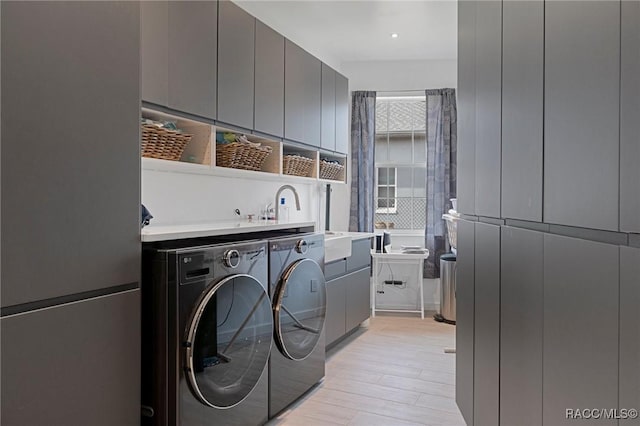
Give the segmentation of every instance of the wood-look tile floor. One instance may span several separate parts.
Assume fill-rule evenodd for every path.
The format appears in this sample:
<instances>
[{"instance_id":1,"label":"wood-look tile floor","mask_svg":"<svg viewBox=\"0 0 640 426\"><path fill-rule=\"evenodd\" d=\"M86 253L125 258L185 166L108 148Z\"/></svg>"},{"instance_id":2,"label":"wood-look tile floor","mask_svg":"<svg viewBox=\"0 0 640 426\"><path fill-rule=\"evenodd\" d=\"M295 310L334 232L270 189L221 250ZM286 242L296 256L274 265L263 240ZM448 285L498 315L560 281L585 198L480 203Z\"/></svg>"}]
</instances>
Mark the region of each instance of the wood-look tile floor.
<instances>
[{"instance_id":1,"label":"wood-look tile floor","mask_svg":"<svg viewBox=\"0 0 640 426\"><path fill-rule=\"evenodd\" d=\"M364 326L327 353L326 375L324 380L290 407L268 423L269 426L284 425L299 426L330 425L403 426L417 425L464 426L464 421L455 403L455 354L444 353L444 348L455 348L455 327L435 322L429 316L422 320L414 316L387 315L370 319L368 326Z\"/></svg>"}]
</instances>

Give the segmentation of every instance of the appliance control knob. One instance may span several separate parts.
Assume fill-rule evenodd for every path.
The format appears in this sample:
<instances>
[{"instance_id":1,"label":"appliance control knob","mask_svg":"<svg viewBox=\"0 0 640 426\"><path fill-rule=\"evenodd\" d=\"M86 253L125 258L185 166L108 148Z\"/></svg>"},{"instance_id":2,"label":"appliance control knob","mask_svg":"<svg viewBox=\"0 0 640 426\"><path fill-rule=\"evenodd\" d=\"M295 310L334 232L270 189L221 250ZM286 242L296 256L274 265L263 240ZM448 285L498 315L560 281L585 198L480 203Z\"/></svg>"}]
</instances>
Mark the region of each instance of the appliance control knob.
<instances>
[{"instance_id":1,"label":"appliance control knob","mask_svg":"<svg viewBox=\"0 0 640 426\"><path fill-rule=\"evenodd\" d=\"M223 258L223 262L225 266L232 268L236 268L239 266L240 262L240 255L238 251L239 250L232 249L225 251Z\"/></svg>"},{"instance_id":2,"label":"appliance control knob","mask_svg":"<svg viewBox=\"0 0 640 426\"><path fill-rule=\"evenodd\" d=\"M305 240L301 239L296 244L295 248L296 252L302 254L306 254L308 250L308 244Z\"/></svg>"}]
</instances>

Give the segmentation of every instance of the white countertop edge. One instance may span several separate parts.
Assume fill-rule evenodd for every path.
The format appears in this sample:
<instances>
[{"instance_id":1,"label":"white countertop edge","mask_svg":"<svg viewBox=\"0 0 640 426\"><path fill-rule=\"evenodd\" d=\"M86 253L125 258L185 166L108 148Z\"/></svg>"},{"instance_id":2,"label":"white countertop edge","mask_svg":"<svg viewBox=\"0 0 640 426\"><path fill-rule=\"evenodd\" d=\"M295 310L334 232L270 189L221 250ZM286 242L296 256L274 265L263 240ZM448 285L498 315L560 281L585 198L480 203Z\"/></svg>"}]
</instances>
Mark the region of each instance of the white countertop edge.
<instances>
[{"instance_id":1,"label":"white countertop edge","mask_svg":"<svg viewBox=\"0 0 640 426\"><path fill-rule=\"evenodd\" d=\"M360 232L341 232L341 234L351 237L352 240L355 241L363 239L369 239L375 237L376 233Z\"/></svg>"},{"instance_id":2,"label":"white countertop edge","mask_svg":"<svg viewBox=\"0 0 640 426\"><path fill-rule=\"evenodd\" d=\"M182 239L236 234L293 228L313 226L315 230L315 222L294 222L258 221L252 222L244 221L240 222L229 221L225 222L219 222L196 224L148 226L141 230L141 242L153 242Z\"/></svg>"}]
</instances>

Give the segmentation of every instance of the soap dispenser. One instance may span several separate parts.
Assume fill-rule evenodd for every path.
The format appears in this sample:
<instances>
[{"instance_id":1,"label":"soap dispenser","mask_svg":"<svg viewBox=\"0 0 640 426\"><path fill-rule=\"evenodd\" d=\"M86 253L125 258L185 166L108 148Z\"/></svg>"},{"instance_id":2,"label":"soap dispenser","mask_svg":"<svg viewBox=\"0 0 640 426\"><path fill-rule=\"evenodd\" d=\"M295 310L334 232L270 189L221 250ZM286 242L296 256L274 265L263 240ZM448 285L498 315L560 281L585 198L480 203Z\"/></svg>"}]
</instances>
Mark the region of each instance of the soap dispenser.
<instances>
[{"instance_id":1,"label":"soap dispenser","mask_svg":"<svg viewBox=\"0 0 640 426\"><path fill-rule=\"evenodd\" d=\"M289 207L285 204L286 200L283 196L280 200L279 213L279 220L283 221L284 222L289 222L290 220L290 214Z\"/></svg>"}]
</instances>

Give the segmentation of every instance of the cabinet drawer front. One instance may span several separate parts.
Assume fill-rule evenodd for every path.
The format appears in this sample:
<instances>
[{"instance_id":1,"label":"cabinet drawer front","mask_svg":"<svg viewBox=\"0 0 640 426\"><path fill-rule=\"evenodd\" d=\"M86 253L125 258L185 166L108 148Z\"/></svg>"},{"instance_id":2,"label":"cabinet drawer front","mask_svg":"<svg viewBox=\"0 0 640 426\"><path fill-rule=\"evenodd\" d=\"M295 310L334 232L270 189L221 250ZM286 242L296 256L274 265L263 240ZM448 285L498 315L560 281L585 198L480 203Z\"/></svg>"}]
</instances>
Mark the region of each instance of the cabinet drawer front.
<instances>
[{"instance_id":1,"label":"cabinet drawer front","mask_svg":"<svg viewBox=\"0 0 640 426\"><path fill-rule=\"evenodd\" d=\"M325 265L325 279L329 280L344 274L346 273L346 269L347 261L344 259L336 261L326 264Z\"/></svg>"},{"instance_id":2,"label":"cabinet drawer front","mask_svg":"<svg viewBox=\"0 0 640 426\"><path fill-rule=\"evenodd\" d=\"M371 262L371 239L363 239L363 240L352 241L352 253L351 257L347 258L347 271L349 272L364 268L365 267L370 266Z\"/></svg>"}]
</instances>

